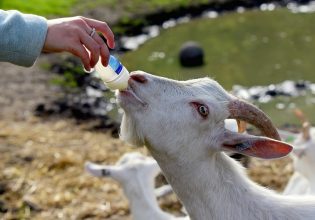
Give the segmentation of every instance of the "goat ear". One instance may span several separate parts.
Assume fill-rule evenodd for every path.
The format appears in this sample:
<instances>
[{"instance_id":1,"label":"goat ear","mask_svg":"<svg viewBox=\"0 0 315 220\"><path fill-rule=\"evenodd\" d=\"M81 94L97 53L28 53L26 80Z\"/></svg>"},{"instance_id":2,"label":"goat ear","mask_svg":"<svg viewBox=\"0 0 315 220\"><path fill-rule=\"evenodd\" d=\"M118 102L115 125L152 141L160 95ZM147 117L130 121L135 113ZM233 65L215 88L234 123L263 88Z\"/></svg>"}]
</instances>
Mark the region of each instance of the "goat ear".
<instances>
[{"instance_id":1,"label":"goat ear","mask_svg":"<svg viewBox=\"0 0 315 220\"><path fill-rule=\"evenodd\" d=\"M112 174L112 168L109 166L95 164L95 163L94 163L89 162L85 163L85 170L94 176L100 177L104 177L111 176Z\"/></svg>"},{"instance_id":2,"label":"goat ear","mask_svg":"<svg viewBox=\"0 0 315 220\"><path fill-rule=\"evenodd\" d=\"M286 143L268 138L267 137L255 136L246 134L242 134L231 132L226 130L224 140L222 144L222 149L245 155L250 156L256 157L264 159L270 159L279 158L283 157L287 155L292 151L293 147Z\"/></svg>"}]
</instances>

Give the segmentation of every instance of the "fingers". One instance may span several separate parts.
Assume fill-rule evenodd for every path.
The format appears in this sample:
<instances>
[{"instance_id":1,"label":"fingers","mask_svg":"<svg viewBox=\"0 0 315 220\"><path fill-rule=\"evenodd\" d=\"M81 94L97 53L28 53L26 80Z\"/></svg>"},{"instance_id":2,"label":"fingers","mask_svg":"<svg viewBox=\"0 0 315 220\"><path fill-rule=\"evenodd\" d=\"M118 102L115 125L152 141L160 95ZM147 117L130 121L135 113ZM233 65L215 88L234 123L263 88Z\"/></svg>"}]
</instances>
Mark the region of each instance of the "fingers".
<instances>
[{"instance_id":1,"label":"fingers","mask_svg":"<svg viewBox=\"0 0 315 220\"><path fill-rule=\"evenodd\" d=\"M109 57L110 55L109 50L101 37L97 34L96 34L92 37L100 46L100 51L101 61L104 66L107 66L108 64Z\"/></svg>"},{"instance_id":2,"label":"fingers","mask_svg":"<svg viewBox=\"0 0 315 220\"><path fill-rule=\"evenodd\" d=\"M90 67L92 67L93 68L95 66L99 59L101 46L91 37L84 31L81 31L80 34L80 40L89 51L90 53Z\"/></svg>"},{"instance_id":3,"label":"fingers","mask_svg":"<svg viewBox=\"0 0 315 220\"><path fill-rule=\"evenodd\" d=\"M109 61L109 58L110 54L108 49L106 45L103 44L101 47L100 53L101 55L101 61L104 66L107 66Z\"/></svg>"},{"instance_id":4,"label":"fingers","mask_svg":"<svg viewBox=\"0 0 315 220\"><path fill-rule=\"evenodd\" d=\"M82 44L75 44L75 46L70 48L69 47L69 52L80 58L84 66L84 68L88 71L92 70L91 69L89 55L85 48L84 48Z\"/></svg>"},{"instance_id":5,"label":"fingers","mask_svg":"<svg viewBox=\"0 0 315 220\"><path fill-rule=\"evenodd\" d=\"M86 70L89 71L93 68L101 57L101 61L104 66L107 66L110 54L109 49L106 44L101 37L97 34L90 36L91 31L95 28L95 30L102 33L106 39L107 43L110 48L114 48L115 44L114 39L114 35L108 25L104 22L82 17L73 17L75 18L62 19L53 26L57 37L51 37L46 39L51 39L52 43L48 44L51 51L67 51L80 58Z\"/></svg>"},{"instance_id":6,"label":"fingers","mask_svg":"<svg viewBox=\"0 0 315 220\"><path fill-rule=\"evenodd\" d=\"M88 18L83 17L82 19L91 27L94 27L97 31L101 32L106 39L107 41L108 46L112 49L115 47L114 35L110 28L109 27L105 22L103 22L96 20Z\"/></svg>"},{"instance_id":7,"label":"fingers","mask_svg":"<svg viewBox=\"0 0 315 220\"><path fill-rule=\"evenodd\" d=\"M108 65L109 55L110 57L109 48L108 50L107 46L103 40L98 34L95 34L91 37L89 34L88 37L92 40L93 40L100 45L100 49L99 47L100 52L101 53L97 54L101 56L101 60L103 65L106 66ZM90 33L92 29L86 22L87 21L83 20L84 29L86 30L86 33ZM96 63L94 65L94 62L91 62L91 65L93 68ZM97 57L97 62L99 58L100 57Z\"/></svg>"}]
</instances>

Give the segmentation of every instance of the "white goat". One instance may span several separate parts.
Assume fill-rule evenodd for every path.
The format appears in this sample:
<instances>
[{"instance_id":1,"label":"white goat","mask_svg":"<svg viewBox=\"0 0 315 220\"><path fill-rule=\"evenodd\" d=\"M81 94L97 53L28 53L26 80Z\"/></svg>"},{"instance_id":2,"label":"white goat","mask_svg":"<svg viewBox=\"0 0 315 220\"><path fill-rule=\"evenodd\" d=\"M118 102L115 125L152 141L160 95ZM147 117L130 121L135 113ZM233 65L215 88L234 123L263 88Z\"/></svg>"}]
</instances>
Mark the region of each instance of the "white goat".
<instances>
[{"instance_id":1,"label":"white goat","mask_svg":"<svg viewBox=\"0 0 315 220\"><path fill-rule=\"evenodd\" d=\"M154 187L154 178L160 173L160 169L157 163L153 158L145 156L136 152L124 154L116 164L117 165L100 165L89 162L85 163L85 169L94 176L103 177L110 177L119 182L122 186L125 194L128 198L133 219L138 220L156 220L189 219L188 217L175 217L161 210L157 202ZM159 189L160 194L164 193L165 188L161 188L164 190Z\"/></svg>"},{"instance_id":2,"label":"white goat","mask_svg":"<svg viewBox=\"0 0 315 220\"><path fill-rule=\"evenodd\" d=\"M313 170L315 166L315 128L310 126L310 122L306 119L302 112L296 109L295 113L297 117L301 120L302 124L302 132L296 134L291 132L279 130L280 137L288 142L292 142L294 147L292 156L294 167L294 173L290 179L283 193L283 194L288 195L296 195L315 194L315 174Z\"/></svg>"},{"instance_id":3,"label":"white goat","mask_svg":"<svg viewBox=\"0 0 315 220\"><path fill-rule=\"evenodd\" d=\"M274 139L279 139L279 135L268 117L261 111L252 105L237 99L229 94L215 81L207 78L184 81L177 81L155 76L139 71L131 74L128 90L117 92L117 99L124 112L121 128L121 138L131 143L140 146L145 144L159 164L168 181L185 206L191 219L198 220L234 220L275 219L279 220L288 219L296 220L301 219L315 219L315 199L306 197L294 197L279 195L274 192L264 188L249 180L240 164L227 156L222 150L228 150L248 155L267 159L283 157L292 151L292 146ZM243 120L256 126L267 136L273 139L232 132L224 128L224 121L227 117Z\"/></svg>"}]
</instances>

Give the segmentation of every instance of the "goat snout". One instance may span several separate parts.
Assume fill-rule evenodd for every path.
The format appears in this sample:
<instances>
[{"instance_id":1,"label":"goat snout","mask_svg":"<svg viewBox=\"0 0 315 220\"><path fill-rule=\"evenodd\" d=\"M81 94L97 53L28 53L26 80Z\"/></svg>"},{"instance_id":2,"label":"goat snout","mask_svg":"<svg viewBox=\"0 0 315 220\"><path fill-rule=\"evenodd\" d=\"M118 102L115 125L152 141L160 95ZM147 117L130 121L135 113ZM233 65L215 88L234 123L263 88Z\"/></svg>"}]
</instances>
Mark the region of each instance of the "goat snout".
<instances>
[{"instance_id":1,"label":"goat snout","mask_svg":"<svg viewBox=\"0 0 315 220\"><path fill-rule=\"evenodd\" d=\"M136 73L130 75L130 80L133 80L139 83L142 83L143 84L147 82L148 80L144 74Z\"/></svg>"}]
</instances>

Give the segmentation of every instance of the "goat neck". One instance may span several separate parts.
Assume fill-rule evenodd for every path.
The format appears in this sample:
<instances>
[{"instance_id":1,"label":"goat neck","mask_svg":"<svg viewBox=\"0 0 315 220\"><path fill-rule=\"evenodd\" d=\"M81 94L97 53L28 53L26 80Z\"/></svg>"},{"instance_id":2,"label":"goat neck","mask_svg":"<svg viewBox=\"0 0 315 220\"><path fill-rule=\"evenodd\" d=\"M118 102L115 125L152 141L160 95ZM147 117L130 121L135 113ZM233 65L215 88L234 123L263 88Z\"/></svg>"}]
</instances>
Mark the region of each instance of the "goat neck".
<instances>
[{"instance_id":1,"label":"goat neck","mask_svg":"<svg viewBox=\"0 0 315 220\"><path fill-rule=\"evenodd\" d=\"M264 188L259 186L247 178L243 168L239 163L231 159L222 152L217 152L212 154L203 160L194 160L186 161L185 166L182 161L178 161L173 158L167 162L152 150L152 155L156 158L167 179L185 206L191 219L198 220L209 220L207 219L219 220L223 219L227 220L244 219L242 220L263 219L312 219L308 209L306 208L307 200L300 199L291 197L286 197L282 199L273 192ZM305 216L296 213L297 208L304 212Z\"/></svg>"}]
</instances>

